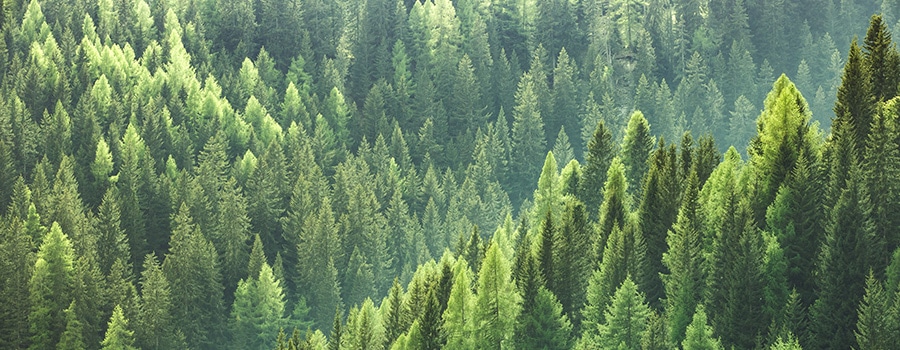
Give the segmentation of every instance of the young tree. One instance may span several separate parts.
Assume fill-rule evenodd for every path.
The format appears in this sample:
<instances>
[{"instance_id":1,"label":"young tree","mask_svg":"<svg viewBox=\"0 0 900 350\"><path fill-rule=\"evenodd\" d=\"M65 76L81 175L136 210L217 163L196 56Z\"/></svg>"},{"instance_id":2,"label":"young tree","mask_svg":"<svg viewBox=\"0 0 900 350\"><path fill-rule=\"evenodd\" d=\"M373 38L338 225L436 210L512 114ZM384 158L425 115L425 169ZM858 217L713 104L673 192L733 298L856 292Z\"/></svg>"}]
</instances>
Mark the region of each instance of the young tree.
<instances>
[{"instance_id":1,"label":"young tree","mask_svg":"<svg viewBox=\"0 0 900 350\"><path fill-rule=\"evenodd\" d=\"M51 348L58 343L61 335L66 328L64 311L70 304L73 298L75 283L75 273L74 264L75 254L71 241L55 221L39 249L32 276L29 284L30 292L29 301L31 305L31 312L28 318L32 335L30 349L44 349Z\"/></svg>"},{"instance_id":2,"label":"young tree","mask_svg":"<svg viewBox=\"0 0 900 350\"><path fill-rule=\"evenodd\" d=\"M697 307L692 320L686 331L686 335L684 340L681 344L684 350L723 350L724 348L718 338L714 338L714 330L707 322L706 314L702 305Z\"/></svg>"},{"instance_id":3,"label":"young tree","mask_svg":"<svg viewBox=\"0 0 900 350\"><path fill-rule=\"evenodd\" d=\"M642 198L642 181L649 168L648 160L651 154L656 139L650 133L650 126L643 114L639 111L635 111L629 120L627 125L621 147L622 151L622 161L625 166L625 173L628 183L629 193L636 198Z\"/></svg>"},{"instance_id":4,"label":"young tree","mask_svg":"<svg viewBox=\"0 0 900 350\"><path fill-rule=\"evenodd\" d=\"M102 347L102 350L134 350L138 349L134 345L134 332L128 328L128 320L124 315L122 309L117 305L114 309L108 325L105 337L101 343Z\"/></svg>"},{"instance_id":5,"label":"young tree","mask_svg":"<svg viewBox=\"0 0 900 350\"><path fill-rule=\"evenodd\" d=\"M271 268L267 263L263 263L257 278L249 278L245 280L241 280L235 293L235 300L231 312L231 319L232 335L234 340L233 345L235 349L271 349L278 332L286 324L284 295L280 282L274 276Z\"/></svg>"},{"instance_id":6,"label":"young tree","mask_svg":"<svg viewBox=\"0 0 900 350\"><path fill-rule=\"evenodd\" d=\"M660 274L665 290L665 297L664 306L669 331L668 339L671 344L679 344L684 338L684 332L690 322L690 316L697 307L703 295L704 285L704 266L703 241L698 199L698 182L696 170L692 167L682 199L682 203L675 223L666 238L668 249L662 256L662 261L670 273Z\"/></svg>"},{"instance_id":7,"label":"young tree","mask_svg":"<svg viewBox=\"0 0 900 350\"><path fill-rule=\"evenodd\" d=\"M471 272L465 259L459 258L454 266L454 276L453 283L446 309L443 315L443 330L447 348L455 348L462 349L474 347L474 341L476 332L475 315L475 296L471 288L472 281Z\"/></svg>"},{"instance_id":8,"label":"young tree","mask_svg":"<svg viewBox=\"0 0 900 350\"><path fill-rule=\"evenodd\" d=\"M499 349L512 345L515 321L519 313L520 306L519 297L511 277L511 271L509 263L500 251L497 244L491 244L487 250L483 264L479 272L475 305L474 323L479 331L474 336L474 343L477 348L486 349Z\"/></svg>"},{"instance_id":9,"label":"young tree","mask_svg":"<svg viewBox=\"0 0 900 350\"><path fill-rule=\"evenodd\" d=\"M611 163L617 152L615 144L612 139L612 135L610 131L602 120L597 122L592 135L593 135L587 145L587 150L585 156L585 164L583 168L578 195L579 199L585 203L586 210L592 219L595 219L600 205L604 201L603 192L604 185L606 182L606 176Z\"/></svg>"},{"instance_id":10,"label":"young tree","mask_svg":"<svg viewBox=\"0 0 900 350\"><path fill-rule=\"evenodd\" d=\"M629 349L640 349L642 339L648 327L648 321L652 312L646 303L642 294L638 291L638 287L628 276L618 288L605 312L606 322L600 326L599 335L599 342L603 348Z\"/></svg>"}]
</instances>

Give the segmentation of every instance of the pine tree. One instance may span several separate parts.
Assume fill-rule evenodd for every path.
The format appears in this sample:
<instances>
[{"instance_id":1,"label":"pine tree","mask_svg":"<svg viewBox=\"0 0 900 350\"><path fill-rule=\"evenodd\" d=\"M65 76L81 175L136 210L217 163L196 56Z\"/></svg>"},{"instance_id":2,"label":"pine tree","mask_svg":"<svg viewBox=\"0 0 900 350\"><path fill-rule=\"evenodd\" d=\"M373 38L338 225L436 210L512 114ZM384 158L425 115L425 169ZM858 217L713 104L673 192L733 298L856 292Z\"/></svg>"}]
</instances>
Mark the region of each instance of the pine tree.
<instances>
[{"instance_id":1,"label":"pine tree","mask_svg":"<svg viewBox=\"0 0 900 350\"><path fill-rule=\"evenodd\" d=\"M173 314L179 329L183 331L190 347L208 349L214 347L218 340L223 338L225 311L223 304L223 288L217 262L218 258L215 249L191 219L186 205L182 205L173 221L173 231L170 243L171 249L161 267L171 287Z\"/></svg>"},{"instance_id":2,"label":"pine tree","mask_svg":"<svg viewBox=\"0 0 900 350\"><path fill-rule=\"evenodd\" d=\"M487 250L484 261L478 275L477 290L475 305L474 323L479 332L474 334L474 343L477 348L486 349L500 349L512 345L513 339L514 324L520 309L519 298L512 280L510 266L496 244L491 244Z\"/></svg>"},{"instance_id":3,"label":"pine tree","mask_svg":"<svg viewBox=\"0 0 900 350\"><path fill-rule=\"evenodd\" d=\"M871 18L864 42L863 62L868 72L869 84L872 88L872 92L875 101L888 101L897 95L897 87L900 82L897 77L900 69L900 55L893 45L891 35L884 20L883 15L875 14Z\"/></svg>"},{"instance_id":4,"label":"pine tree","mask_svg":"<svg viewBox=\"0 0 900 350\"><path fill-rule=\"evenodd\" d=\"M759 185L753 206L755 220L759 225L764 222L766 208L773 202L778 190L795 167L800 154L813 158L818 152L819 137L816 128L810 125L811 113L808 105L797 87L783 74L775 83L764 103L764 108L757 121L758 134L751 140L748 150L751 165L755 168L756 181Z\"/></svg>"},{"instance_id":5,"label":"pine tree","mask_svg":"<svg viewBox=\"0 0 900 350\"><path fill-rule=\"evenodd\" d=\"M640 229L645 241L647 250L646 260L648 265L646 280L637 282L642 288L651 306L658 307L665 292L659 275L668 271L662 261L662 257L666 249L666 232L670 229L677 219L679 205L678 200L681 192L678 176L678 166L675 145L667 146L662 139L658 147L649 160L650 168L643 182L643 196L637 211Z\"/></svg>"},{"instance_id":6,"label":"pine tree","mask_svg":"<svg viewBox=\"0 0 900 350\"><path fill-rule=\"evenodd\" d=\"M56 349L61 350L82 350L87 349L83 339L83 331L81 323L76 314L75 309L75 301L73 300L69 307L64 311L66 324L65 330L62 334L59 342L56 346Z\"/></svg>"},{"instance_id":7,"label":"pine tree","mask_svg":"<svg viewBox=\"0 0 900 350\"><path fill-rule=\"evenodd\" d=\"M454 276L453 283L446 309L443 315L443 328L444 336L447 342L445 346L451 349L464 349L474 347L474 335L476 334L475 313L475 297L471 288L472 280L471 275L466 259L460 258L454 266Z\"/></svg>"},{"instance_id":8,"label":"pine tree","mask_svg":"<svg viewBox=\"0 0 900 350\"><path fill-rule=\"evenodd\" d=\"M621 147L622 151L622 161L625 166L625 173L628 183L629 193L636 198L642 198L642 181L649 168L648 160L651 154L656 139L650 133L650 128L649 124L640 111L635 111L632 115L627 125Z\"/></svg>"},{"instance_id":9,"label":"pine tree","mask_svg":"<svg viewBox=\"0 0 900 350\"><path fill-rule=\"evenodd\" d=\"M603 200L603 188L606 181L606 176L613 158L616 156L616 146L612 139L612 135L602 120L597 122L590 140L587 145L587 150L585 156L585 164L583 168L578 196L585 204L586 210L592 219L596 219L596 215Z\"/></svg>"},{"instance_id":10,"label":"pine tree","mask_svg":"<svg viewBox=\"0 0 900 350\"><path fill-rule=\"evenodd\" d=\"M137 349L134 345L134 332L128 328L128 320L124 315L122 309L117 305L114 310L110 319L109 322L105 337L101 343L103 350L133 350Z\"/></svg>"},{"instance_id":11,"label":"pine tree","mask_svg":"<svg viewBox=\"0 0 900 350\"><path fill-rule=\"evenodd\" d=\"M232 335L234 339L233 345L235 349L271 349L276 338L278 330L286 324L284 295L280 282L274 276L271 268L267 263L263 263L259 273L259 277L240 281L235 294L235 300L231 312Z\"/></svg>"},{"instance_id":12,"label":"pine tree","mask_svg":"<svg viewBox=\"0 0 900 350\"><path fill-rule=\"evenodd\" d=\"M511 159L510 164L511 172L515 177L510 188L512 203L519 203L523 200L527 190L534 181L534 174L538 174L539 164L535 162L545 151L545 143L544 129L536 83L537 77L533 77L531 74L525 73L519 82L516 94L516 105L513 111Z\"/></svg>"},{"instance_id":13,"label":"pine tree","mask_svg":"<svg viewBox=\"0 0 900 350\"><path fill-rule=\"evenodd\" d=\"M149 254L145 257L140 283L141 291L139 316L135 327L137 344L142 349L165 349L177 347L184 347L184 335L181 331L176 329L176 321L173 317L174 313L170 285L155 255Z\"/></svg>"},{"instance_id":14,"label":"pine tree","mask_svg":"<svg viewBox=\"0 0 900 350\"><path fill-rule=\"evenodd\" d=\"M675 223L666 238L668 249L662 256L662 261L670 273L659 275L665 287L665 297L664 306L669 330L668 341L672 344L679 344L684 338L684 332L690 322L690 316L699 303L703 295L704 285L704 267L703 242L698 199L698 181L695 169L692 167L682 199L682 203Z\"/></svg>"},{"instance_id":15,"label":"pine tree","mask_svg":"<svg viewBox=\"0 0 900 350\"><path fill-rule=\"evenodd\" d=\"M861 301L857 310L858 319L856 325L855 336L859 349L881 349L890 348L897 339L896 331L898 328L895 323L897 317L891 317L888 313L890 309L889 305L891 298L885 291L880 281L876 279L871 270L866 280L865 294Z\"/></svg>"},{"instance_id":16,"label":"pine tree","mask_svg":"<svg viewBox=\"0 0 900 350\"><path fill-rule=\"evenodd\" d=\"M595 230L596 237L593 242L594 246L594 257L595 261L599 261L603 256L607 242L613 231L617 226L620 230L626 223L626 218L629 214L631 205L630 198L627 194L627 181L625 175L625 166L618 158L614 158L607 172L607 180L604 186L604 199L599 209L599 220Z\"/></svg>"},{"instance_id":17,"label":"pine tree","mask_svg":"<svg viewBox=\"0 0 900 350\"><path fill-rule=\"evenodd\" d=\"M684 340L681 344L684 350L723 350L724 348L718 338L714 338L714 331L712 327L708 325L706 314L702 305L697 307L692 320L686 331L686 335Z\"/></svg>"},{"instance_id":18,"label":"pine tree","mask_svg":"<svg viewBox=\"0 0 900 350\"><path fill-rule=\"evenodd\" d=\"M599 342L602 348L631 349L641 349L641 340L647 330L649 317L652 313L643 296L638 290L638 286L628 276L618 288L605 312L606 322L599 328Z\"/></svg>"},{"instance_id":19,"label":"pine tree","mask_svg":"<svg viewBox=\"0 0 900 350\"><path fill-rule=\"evenodd\" d=\"M75 284L75 272L74 265L75 253L70 240L55 221L39 249L32 276L29 285L30 292L29 301L31 305L31 312L28 318L32 335L30 349L44 349L51 348L58 343L61 335L66 328L64 311L72 301Z\"/></svg>"},{"instance_id":20,"label":"pine tree","mask_svg":"<svg viewBox=\"0 0 900 350\"><path fill-rule=\"evenodd\" d=\"M817 284L818 298L810 309L812 339L811 346L823 345L845 347L856 346L852 327L845 326L856 324L857 318L855 310L865 291L865 278L868 268L872 232L871 209L868 195L861 182L858 167L852 166L848 181L848 187L842 190L837 202L830 211L825 226L825 239L819 255Z\"/></svg>"}]
</instances>

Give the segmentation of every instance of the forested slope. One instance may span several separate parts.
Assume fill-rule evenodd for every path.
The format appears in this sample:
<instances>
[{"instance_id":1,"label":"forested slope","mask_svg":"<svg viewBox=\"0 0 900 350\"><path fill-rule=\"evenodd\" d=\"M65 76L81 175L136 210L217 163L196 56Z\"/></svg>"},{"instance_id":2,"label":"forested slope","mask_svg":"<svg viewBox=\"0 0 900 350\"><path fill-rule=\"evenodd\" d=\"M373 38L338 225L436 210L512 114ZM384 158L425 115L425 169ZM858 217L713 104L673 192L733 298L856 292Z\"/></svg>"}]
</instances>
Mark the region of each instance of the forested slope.
<instances>
[{"instance_id":1,"label":"forested slope","mask_svg":"<svg viewBox=\"0 0 900 350\"><path fill-rule=\"evenodd\" d=\"M2 0L0 10L0 349L512 349L752 349L886 349L900 342L900 57L890 34L900 32L900 7L892 1L588 0L187 0Z\"/></svg>"}]
</instances>

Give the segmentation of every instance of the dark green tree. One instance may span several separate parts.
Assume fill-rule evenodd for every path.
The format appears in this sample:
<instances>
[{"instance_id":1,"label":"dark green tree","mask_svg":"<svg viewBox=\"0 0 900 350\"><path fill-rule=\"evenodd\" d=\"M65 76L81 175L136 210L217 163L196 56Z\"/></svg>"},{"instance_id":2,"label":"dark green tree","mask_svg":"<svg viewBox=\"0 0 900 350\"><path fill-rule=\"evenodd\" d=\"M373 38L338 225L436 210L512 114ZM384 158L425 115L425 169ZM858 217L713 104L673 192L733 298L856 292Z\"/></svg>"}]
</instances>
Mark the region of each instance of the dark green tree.
<instances>
[{"instance_id":1,"label":"dark green tree","mask_svg":"<svg viewBox=\"0 0 900 350\"><path fill-rule=\"evenodd\" d=\"M649 124L640 111L636 111L632 115L627 125L621 147L622 153L622 161L625 166L625 173L628 183L629 193L636 198L642 198L642 181L650 166L648 162L656 139L650 133L650 128Z\"/></svg>"},{"instance_id":2,"label":"dark green tree","mask_svg":"<svg viewBox=\"0 0 900 350\"><path fill-rule=\"evenodd\" d=\"M606 176L613 158L618 154L610 131L602 120L599 120L594 128L592 136L587 145L587 149L585 155L585 164L582 171L582 176L578 193L578 197L585 203L585 208L592 219L596 219L600 205L604 200L603 192L604 185L607 181Z\"/></svg>"},{"instance_id":3,"label":"dark green tree","mask_svg":"<svg viewBox=\"0 0 900 350\"><path fill-rule=\"evenodd\" d=\"M183 331L189 346L202 349L215 348L219 340L224 338L224 327L225 309L223 303L223 288L218 265L218 255L214 247L193 222L186 205L182 204L173 220L173 231L170 243L170 249L162 266L162 270L170 284L173 315L178 328Z\"/></svg>"}]
</instances>

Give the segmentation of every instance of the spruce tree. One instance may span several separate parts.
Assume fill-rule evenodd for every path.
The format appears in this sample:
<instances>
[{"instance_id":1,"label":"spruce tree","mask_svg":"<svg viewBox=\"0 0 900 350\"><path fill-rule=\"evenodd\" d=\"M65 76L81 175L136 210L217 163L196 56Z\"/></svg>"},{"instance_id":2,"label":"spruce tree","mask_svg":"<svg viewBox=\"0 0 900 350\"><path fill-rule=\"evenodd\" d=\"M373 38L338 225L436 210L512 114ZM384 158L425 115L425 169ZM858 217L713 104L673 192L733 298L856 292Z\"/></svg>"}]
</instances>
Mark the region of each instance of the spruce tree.
<instances>
[{"instance_id":1,"label":"spruce tree","mask_svg":"<svg viewBox=\"0 0 900 350\"><path fill-rule=\"evenodd\" d=\"M683 350L723 350L724 348L718 338L714 338L714 330L707 322L707 317L703 305L697 307L690 324L687 328L685 338L681 345Z\"/></svg>"},{"instance_id":2,"label":"spruce tree","mask_svg":"<svg viewBox=\"0 0 900 350\"><path fill-rule=\"evenodd\" d=\"M843 189L836 203L829 212L825 227L825 239L819 255L817 281L818 298L810 309L812 339L810 345L814 347L823 346L851 347L856 346L852 325L857 323L856 307L865 293L865 276L869 268L873 225L870 217L871 209L868 195L860 179L860 171L858 167L852 166L847 188Z\"/></svg>"},{"instance_id":3,"label":"spruce tree","mask_svg":"<svg viewBox=\"0 0 900 350\"><path fill-rule=\"evenodd\" d=\"M641 340L648 327L648 320L651 314L651 310L644 299L643 294L638 291L638 287L628 276L618 288L605 312L606 322L600 326L599 335L599 341L602 348L631 349L641 349Z\"/></svg>"},{"instance_id":4,"label":"spruce tree","mask_svg":"<svg viewBox=\"0 0 900 350\"><path fill-rule=\"evenodd\" d=\"M475 297L471 288L472 280L471 273L465 259L458 259L454 267L454 278L452 287L446 309L443 315L443 330L447 348L456 349L464 349L474 347L474 335L476 330L475 317Z\"/></svg>"},{"instance_id":5,"label":"spruce tree","mask_svg":"<svg viewBox=\"0 0 900 350\"><path fill-rule=\"evenodd\" d=\"M519 313L520 307L519 297L515 289L515 285L512 280L510 266L496 244L491 244L488 249L483 263L478 275L477 290L475 305L474 323L479 331L474 336L475 347L483 349L500 349L512 345L514 341L513 337L515 321Z\"/></svg>"},{"instance_id":6,"label":"spruce tree","mask_svg":"<svg viewBox=\"0 0 900 350\"><path fill-rule=\"evenodd\" d=\"M650 133L650 126L643 114L639 111L635 111L629 120L627 125L621 147L622 151L622 161L625 166L625 173L628 183L629 193L636 198L642 198L642 181L649 168L648 160L651 154L656 139Z\"/></svg>"},{"instance_id":7,"label":"spruce tree","mask_svg":"<svg viewBox=\"0 0 900 350\"><path fill-rule=\"evenodd\" d=\"M897 330L896 317L891 317L890 310L891 296L887 294L882 285L881 281L877 280L871 270L866 279L865 293L857 310L857 321L855 333L858 349L881 349L890 348L897 339Z\"/></svg>"},{"instance_id":8,"label":"spruce tree","mask_svg":"<svg viewBox=\"0 0 900 350\"><path fill-rule=\"evenodd\" d=\"M173 221L173 231L170 243L171 249L161 267L171 287L173 315L179 329L183 331L189 346L202 349L214 348L223 337L225 313L223 302L223 289L218 264L218 256L212 244L204 236L198 227L194 225L186 205L182 205Z\"/></svg>"},{"instance_id":9,"label":"spruce tree","mask_svg":"<svg viewBox=\"0 0 900 350\"><path fill-rule=\"evenodd\" d=\"M869 81L875 101L888 101L897 95L897 88L899 81L897 75L900 71L900 56L892 42L892 37L882 14L874 14L871 18L864 42L863 62L868 71Z\"/></svg>"},{"instance_id":10,"label":"spruce tree","mask_svg":"<svg viewBox=\"0 0 900 350\"><path fill-rule=\"evenodd\" d=\"M607 180L604 186L604 200L599 209L599 220L595 228L595 233L596 237L593 242L594 246L594 257L595 261L599 261L603 256L607 242L613 231L617 226L620 230L626 223L626 218L630 212L631 200L627 193L627 181L625 175L625 166L618 158L614 158L607 172Z\"/></svg>"},{"instance_id":11,"label":"spruce tree","mask_svg":"<svg viewBox=\"0 0 900 350\"><path fill-rule=\"evenodd\" d=\"M56 346L56 349L61 350L85 350L86 346L83 339L83 331L81 323L76 314L75 309L75 301L73 300L69 307L64 311L66 324L66 327L60 338L59 342Z\"/></svg>"},{"instance_id":12,"label":"spruce tree","mask_svg":"<svg viewBox=\"0 0 900 350\"><path fill-rule=\"evenodd\" d=\"M143 349L166 349L176 347L184 347L184 334L176 328L171 291L170 285L155 255L149 254L145 257L140 282L141 288L140 307L135 329L136 344Z\"/></svg>"},{"instance_id":13,"label":"spruce tree","mask_svg":"<svg viewBox=\"0 0 900 350\"><path fill-rule=\"evenodd\" d=\"M678 214L679 200L681 190L678 175L676 152L674 145L667 147L662 139L659 146L649 160L650 168L643 182L643 196L637 211L640 229L645 240L647 251L646 261L648 270L645 281L637 281L645 293L651 306L658 308L665 292L659 275L666 272L666 268L662 261L662 257L666 249L666 233L675 222Z\"/></svg>"},{"instance_id":14,"label":"spruce tree","mask_svg":"<svg viewBox=\"0 0 900 350\"><path fill-rule=\"evenodd\" d=\"M128 320L124 315L122 310L118 305L114 309L108 325L105 337L101 343L102 347L102 350L134 350L138 349L134 345L134 332L129 329Z\"/></svg>"},{"instance_id":15,"label":"spruce tree","mask_svg":"<svg viewBox=\"0 0 900 350\"><path fill-rule=\"evenodd\" d=\"M604 199L603 194L603 189L606 182L606 176L613 158L616 156L616 146L612 139L612 135L610 131L602 120L599 120L594 128L592 136L587 145L587 149L585 155L585 164L583 168L581 181L579 183L578 198L585 203L586 210L592 219L596 219L598 210Z\"/></svg>"},{"instance_id":16,"label":"spruce tree","mask_svg":"<svg viewBox=\"0 0 900 350\"><path fill-rule=\"evenodd\" d=\"M691 315L701 300L705 284L704 257L702 243L703 242L698 199L698 181L695 169L693 168L689 175L676 222L668 233L666 240L669 249L662 255L662 262L670 272L659 275L665 287L665 297L664 306L669 331L667 340L672 344L679 344L684 338L684 332L690 322Z\"/></svg>"},{"instance_id":17,"label":"spruce tree","mask_svg":"<svg viewBox=\"0 0 900 350\"><path fill-rule=\"evenodd\" d=\"M74 265L75 253L70 240L55 221L39 249L32 276L29 285L30 292L29 301L31 305L31 312L28 319L32 336L30 349L45 349L52 348L59 340L66 327L64 311L71 303L76 282Z\"/></svg>"},{"instance_id":18,"label":"spruce tree","mask_svg":"<svg viewBox=\"0 0 900 350\"><path fill-rule=\"evenodd\" d=\"M232 335L234 339L233 345L235 349L270 349L275 344L271 343L276 339L278 330L286 324L284 295L280 282L274 277L271 267L263 262L258 277L240 281L235 294L235 300L231 312L231 319Z\"/></svg>"},{"instance_id":19,"label":"spruce tree","mask_svg":"<svg viewBox=\"0 0 900 350\"><path fill-rule=\"evenodd\" d=\"M534 176L538 173L539 165L537 161L545 151L546 140L544 134L544 128L536 83L537 78L526 72L520 79L516 94L516 105L513 111L511 158L510 162L511 174L515 175L510 188L512 202L518 204L523 200L528 189L534 182Z\"/></svg>"}]
</instances>

